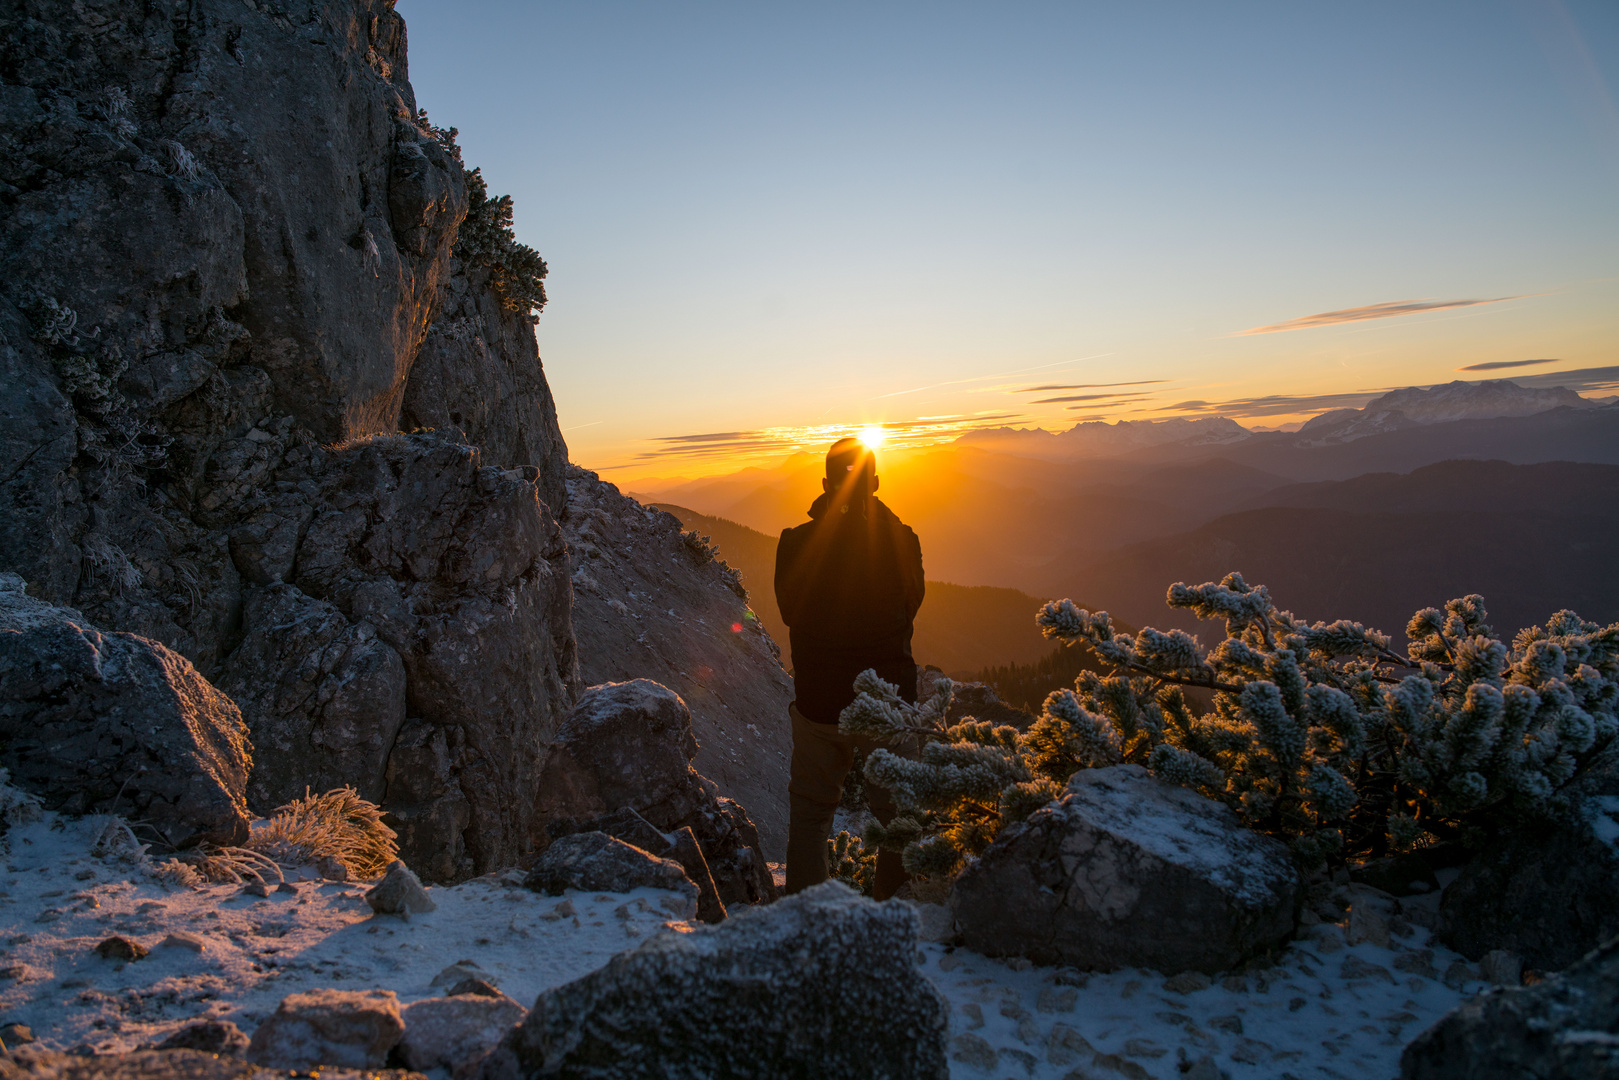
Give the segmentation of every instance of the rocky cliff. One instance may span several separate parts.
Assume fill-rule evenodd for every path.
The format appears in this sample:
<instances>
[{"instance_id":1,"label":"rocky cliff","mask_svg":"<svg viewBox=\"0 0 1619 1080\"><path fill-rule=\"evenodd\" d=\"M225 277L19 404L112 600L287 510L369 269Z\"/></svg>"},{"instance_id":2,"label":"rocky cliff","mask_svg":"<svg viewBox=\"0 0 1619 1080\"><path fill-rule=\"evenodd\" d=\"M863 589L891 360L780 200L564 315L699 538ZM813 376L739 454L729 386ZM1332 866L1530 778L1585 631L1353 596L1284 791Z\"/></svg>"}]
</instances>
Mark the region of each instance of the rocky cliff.
<instances>
[{"instance_id":1,"label":"rocky cliff","mask_svg":"<svg viewBox=\"0 0 1619 1080\"><path fill-rule=\"evenodd\" d=\"M260 813L305 787L349 782L390 809L412 862L445 879L509 864L532 847L532 790L544 746L578 691L568 549L560 531L566 455L525 308L500 295L489 267L455 255L470 183L452 142L426 124L406 78L406 28L388 0L154 0L149 4L11 0L0 4L0 517L0 569L19 573L37 598L78 609L95 625L152 639L185 657L240 705L256 751L249 805Z\"/></svg>"}]
</instances>

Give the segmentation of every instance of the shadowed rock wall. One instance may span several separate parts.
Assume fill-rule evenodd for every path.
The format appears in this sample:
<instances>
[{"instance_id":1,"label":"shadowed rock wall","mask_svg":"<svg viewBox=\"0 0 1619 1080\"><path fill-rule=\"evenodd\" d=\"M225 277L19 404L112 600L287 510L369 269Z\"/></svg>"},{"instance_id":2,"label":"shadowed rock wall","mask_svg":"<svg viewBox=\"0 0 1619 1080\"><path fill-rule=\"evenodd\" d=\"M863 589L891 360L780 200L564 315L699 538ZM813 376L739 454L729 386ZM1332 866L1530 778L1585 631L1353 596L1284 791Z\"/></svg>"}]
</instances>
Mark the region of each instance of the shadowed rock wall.
<instances>
[{"instance_id":1,"label":"shadowed rock wall","mask_svg":"<svg viewBox=\"0 0 1619 1080\"><path fill-rule=\"evenodd\" d=\"M405 25L387 0L155 0L141 5L95 0L0 0L0 569L22 574L34 596L79 609L99 627L149 637L181 654L240 703L257 751L249 805L261 814L302 789L349 782L390 809L411 860L435 878L457 877L512 863L531 847L530 805L544 747L577 692L568 551L555 521L563 509L566 455L528 321L502 308L479 267L463 267L450 254L468 203L464 169L420 118L405 72Z\"/></svg>"}]
</instances>

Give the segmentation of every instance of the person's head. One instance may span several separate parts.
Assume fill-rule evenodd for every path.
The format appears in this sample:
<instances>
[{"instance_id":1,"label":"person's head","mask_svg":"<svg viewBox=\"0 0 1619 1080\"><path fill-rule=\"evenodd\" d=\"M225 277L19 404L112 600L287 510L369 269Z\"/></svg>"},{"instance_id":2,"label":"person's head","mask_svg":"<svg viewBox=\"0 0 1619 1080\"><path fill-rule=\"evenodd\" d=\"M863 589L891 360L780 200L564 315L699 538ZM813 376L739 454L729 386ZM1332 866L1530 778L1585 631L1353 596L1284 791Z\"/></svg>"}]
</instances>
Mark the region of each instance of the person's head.
<instances>
[{"instance_id":1,"label":"person's head","mask_svg":"<svg viewBox=\"0 0 1619 1080\"><path fill-rule=\"evenodd\" d=\"M874 494L878 488L875 453L857 438L843 438L835 442L826 456L823 490L836 498L851 499Z\"/></svg>"}]
</instances>

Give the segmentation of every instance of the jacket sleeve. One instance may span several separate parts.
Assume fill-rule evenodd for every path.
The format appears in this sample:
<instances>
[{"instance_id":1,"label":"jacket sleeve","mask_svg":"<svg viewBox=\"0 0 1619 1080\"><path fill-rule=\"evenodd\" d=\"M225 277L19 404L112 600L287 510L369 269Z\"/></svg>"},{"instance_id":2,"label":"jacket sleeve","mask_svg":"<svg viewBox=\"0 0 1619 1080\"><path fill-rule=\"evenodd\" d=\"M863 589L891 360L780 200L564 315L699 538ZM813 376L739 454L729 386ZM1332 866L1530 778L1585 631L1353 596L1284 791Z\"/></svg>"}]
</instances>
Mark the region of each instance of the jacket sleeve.
<instances>
[{"instance_id":1,"label":"jacket sleeve","mask_svg":"<svg viewBox=\"0 0 1619 1080\"><path fill-rule=\"evenodd\" d=\"M794 567L798 545L791 529L783 529L778 544L774 574L774 586L777 605L784 623L790 627L797 621L798 610L802 588Z\"/></svg>"},{"instance_id":2,"label":"jacket sleeve","mask_svg":"<svg viewBox=\"0 0 1619 1080\"><path fill-rule=\"evenodd\" d=\"M901 563L902 582L907 614L907 618L914 619L925 597L925 580L920 542L913 530L907 527L904 532L905 542Z\"/></svg>"}]
</instances>

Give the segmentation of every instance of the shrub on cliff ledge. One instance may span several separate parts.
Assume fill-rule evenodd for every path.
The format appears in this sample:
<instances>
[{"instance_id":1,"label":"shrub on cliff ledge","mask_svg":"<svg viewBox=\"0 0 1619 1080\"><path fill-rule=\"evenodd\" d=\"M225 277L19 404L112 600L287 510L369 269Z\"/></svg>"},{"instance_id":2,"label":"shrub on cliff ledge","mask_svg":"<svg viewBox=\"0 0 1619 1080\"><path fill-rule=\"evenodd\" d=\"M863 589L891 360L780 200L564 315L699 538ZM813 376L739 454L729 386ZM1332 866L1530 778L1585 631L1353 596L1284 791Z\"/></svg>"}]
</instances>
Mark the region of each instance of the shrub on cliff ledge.
<instances>
[{"instance_id":1,"label":"shrub on cliff ledge","mask_svg":"<svg viewBox=\"0 0 1619 1080\"><path fill-rule=\"evenodd\" d=\"M480 168L467 171L468 211L458 231L452 254L465 264L486 267L490 272L490 282L505 309L535 323L547 300L543 280L549 272L546 263L534 249L518 242L513 229L513 202L509 194L491 198ZM458 129L433 127L425 112L419 112L416 122L435 139L459 162L463 160L457 141Z\"/></svg>"},{"instance_id":2,"label":"shrub on cliff ledge","mask_svg":"<svg viewBox=\"0 0 1619 1080\"><path fill-rule=\"evenodd\" d=\"M1210 651L1183 631L1116 633L1106 612L1093 614L1065 600L1044 605L1037 618L1046 636L1091 649L1111 673L1082 673L1071 690L1049 694L1039 720L1024 734L971 721L945 727L939 700L908 706L869 671L855 684L860 693L840 719L844 729L883 738L914 737L925 744L916 762L885 751L873 755L866 776L892 789L902 813L874 840L904 849L907 868L922 874L950 874L1007 823L1028 816L1080 769L1130 762L1231 805L1250 827L1288 841L1305 866L1344 856L1369 857L1448 841L1473 846L1490 833L1517 829L1564 808L1560 792L1619 729L1619 624L1603 628L1566 610L1517 635L1510 647L1494 637L1480 596L1468 596L1412 617L1406 657L1391 651L1388 636L1348 621L1307 623L1274 606L1266 589L1231 573L1221 583L1171 586L1168 604L1226 622L1227 638ZM1212 710L1196 716L1182 693L1186 685L1214 690Z\"/></svg>"}]
</instances>

